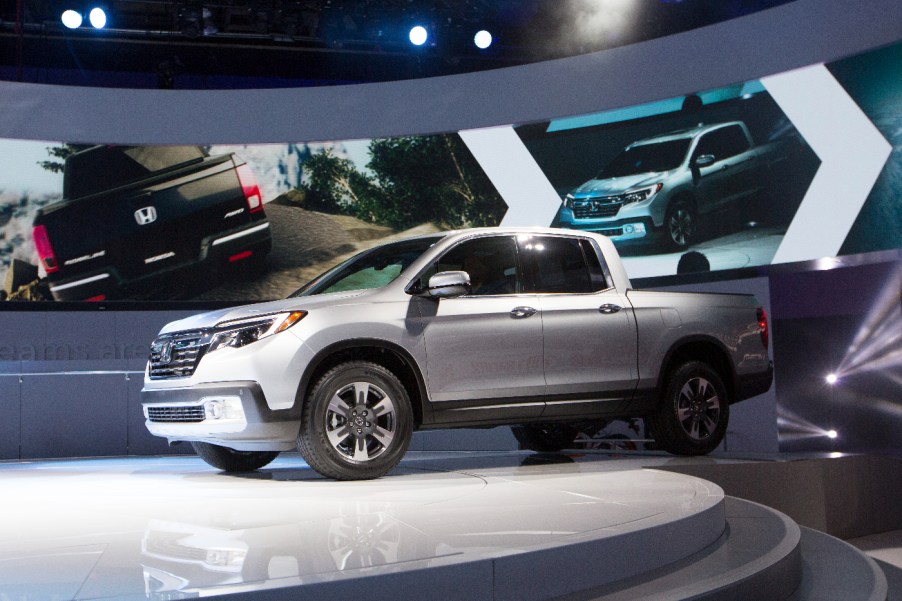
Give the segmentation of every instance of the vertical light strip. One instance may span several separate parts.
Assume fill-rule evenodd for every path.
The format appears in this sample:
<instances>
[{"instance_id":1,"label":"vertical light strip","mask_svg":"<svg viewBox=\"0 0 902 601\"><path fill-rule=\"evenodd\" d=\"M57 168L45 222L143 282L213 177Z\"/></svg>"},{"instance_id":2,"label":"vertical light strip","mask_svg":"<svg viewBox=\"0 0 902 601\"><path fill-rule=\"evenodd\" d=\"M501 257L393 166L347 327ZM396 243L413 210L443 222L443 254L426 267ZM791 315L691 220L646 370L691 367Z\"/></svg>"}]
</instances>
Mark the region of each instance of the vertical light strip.
<instances>
[{"instance_id":1,"label":"vertical light strip","mask_svg":"<svg viewBox=\"0 0 902 601\"><path fill-rule=\"evenodd\" d=\"M560 198L511 125L491 128L460 131L460 135L509 208L500 225L507 226L547 226L551 224L561 204Z\"/></svg>"},{"instance_id":2,"label":"vertical light strip","mask_svg":"<svg viewBox=\"0 0 902 601\"><path fill-rule=\"evenodd\" d=\"M826 68L820 64L760 79L762 83L822 162L774 258L773 263L800 261L836 256L883 168L892 147Z\"/></svg>"}]
</instances>

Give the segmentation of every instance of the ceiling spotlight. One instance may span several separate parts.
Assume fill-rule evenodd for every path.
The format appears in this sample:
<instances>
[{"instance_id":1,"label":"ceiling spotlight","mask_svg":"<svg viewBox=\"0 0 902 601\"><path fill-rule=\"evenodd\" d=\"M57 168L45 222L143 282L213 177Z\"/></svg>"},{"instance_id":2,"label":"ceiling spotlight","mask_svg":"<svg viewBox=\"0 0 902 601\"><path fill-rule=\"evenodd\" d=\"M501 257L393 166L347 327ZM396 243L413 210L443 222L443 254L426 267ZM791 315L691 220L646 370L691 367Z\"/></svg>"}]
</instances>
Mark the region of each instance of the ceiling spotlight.
<instances>
[{"instance_id":1,"label":"ceiling spotlight","mask_svg":"<svg viewBox=\"0 0 902 601\"><path fill-rule=\"evenodd\" d=\"M480 30L475 34L474 39L474 43L478 48L483 49L487 49L491 45L493 41L493 37L490 32L484 30Z\"/></svg>"},{"instance_id":2,"label":"ceiling spotlight","mask_svg":"<svg viewBox=\"0 0 902 601\"><path fill-rule=\"evenodd\" d=\"M838 381L838 377L835 373L831 373L827 375L825 379L828 384L833 385L837 383Z\"/></svg>"},{"instance_id":3,"label":"ceiling spotlight","mask_svg":"<svg viewBox=\"0 0 902 601\"><path fill-rule=\"evenodd\" d=\"M75 29L81 26L83 19L81 12L69 9L63 12L61 16L61 20L64 26L70 29Z\"/></svg>"},{"instance_id":4,"label":"ceiling spotlight","mask_svg":"<svg viewBox=\"0 0 902 601\"><path fill-rule=\"evenodd\" d=\"M412 27L409 33L409 39L411 43L417 46L421 46L427 41L428 37L428 33L425 27L419 25Z\"/></svg>"},{"instance_id":5,"label":"ceiling spotlight","mask_svg":"<svg viewBox=\"0 0 902 601\"><path fill-rule=\"evenodd\" d=\"M836 439L838 436L838 432L832 429L828 431L827 430L826 434L828 438L832 439Z\"/></svg>"},{"instance_id":6,"label":"ceiling spotlight","mask_svg":"<svg viewBox=\"0 0 902 601\"><path fill-rule=\"evenodd\" d=\"M104 28L107 23L107 16L104 10L100 7L92 8L89 14L89 21L95 29L100 29Z\"/></svg>"}]
</instances>

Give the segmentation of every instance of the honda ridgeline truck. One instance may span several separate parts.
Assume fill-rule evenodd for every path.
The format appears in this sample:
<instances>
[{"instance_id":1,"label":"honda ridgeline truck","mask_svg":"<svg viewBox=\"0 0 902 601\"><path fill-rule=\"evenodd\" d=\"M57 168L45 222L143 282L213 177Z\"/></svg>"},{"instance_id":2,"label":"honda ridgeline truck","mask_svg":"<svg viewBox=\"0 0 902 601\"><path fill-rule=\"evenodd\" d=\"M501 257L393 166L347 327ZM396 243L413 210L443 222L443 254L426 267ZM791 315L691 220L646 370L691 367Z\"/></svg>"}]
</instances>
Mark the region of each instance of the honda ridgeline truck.
<instances>
[{"instance_id":1,"label":"honda ridgeline truck","mask_svg":"<svg viewBox=\"0 0 902 601\"><path fill-rule=\"evenodd\" d=\"M629 145L593 178L566 195L559 213L560 227L602 233L618 244L660 240L674 250L684 249L699 239L701 216L737 207L765 189L768 169L788 157L789 145L785 139L756 146L744 122L735 121L704 125L636 141Z\"/></svg>"},{"instance_id":2,"label":"honda ridgeline truck","mask_svg":"<svg viewBox=\"0 0 902 601\"><path fill-rule=\"evenodd\" d=\"M209 156L198 146L95 146L67 157L64 169L63 199L37 212L33 225L34 244L54 300L106 300L153 292L166 288L167 278L177 272L200 266L209 270L244 261L262 261L271 248L271 235L259 188L250 166L233 154Z\"/></svg>"},{"instance_id":3,"label":"honda ridgeline truck","mask_svg":"<svg viewBox=\"0 0 902 601\"><path fill-rule=\"evenodd\" d=\"M252 470L266 465L281 452L297 448L312 469L335 479L377 478L399 463L415 429L515 425L518 437L534 448L566 448L573 440L579 424L628 416L644 416L659 446L676 454L710 453L724 438L731 404L767 391L772 381L766 314L752 295L682 293L633 290L612 242L602 235L549 228L484 228L417 237L364 251L308 283L287 299L199 314L166 325L153 342L141 396L149 432L173 441L190 441L203 460L225 471Z\"/></svg>"}]
</instances>

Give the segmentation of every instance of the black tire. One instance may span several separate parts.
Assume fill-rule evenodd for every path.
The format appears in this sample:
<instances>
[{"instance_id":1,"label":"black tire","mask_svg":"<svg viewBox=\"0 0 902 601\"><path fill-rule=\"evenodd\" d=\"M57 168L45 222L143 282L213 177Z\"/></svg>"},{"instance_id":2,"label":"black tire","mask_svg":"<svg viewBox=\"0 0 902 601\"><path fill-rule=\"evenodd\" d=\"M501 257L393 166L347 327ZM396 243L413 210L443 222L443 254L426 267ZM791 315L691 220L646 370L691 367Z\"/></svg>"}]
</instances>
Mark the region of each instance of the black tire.
<instances>
[{"instance_id":1,"label":"black tire","mask_svg":"<svg viewBox=\"0 0 902 601\"><path fill-rule=\"evenodd\" d=\"M310 467L322 475L339 480L357 480L378 478L397 465L409 446L413 426L412 409L407 391L396 376L382 365L364 361L351 361L332 368L317 381L305 403L297 442L299 451Z\"/></svg>"},{"instance_id":2,"label":"black tire","mask_svg":"<svg viewBox=\"0 0 902 601\"><path fill-rule=\"evenodd\" d=\"M664 225L666 243L671 249L683 250L689 247L697 238L698 222L697 212L689 200L677 200L667 208Z\"/></svg>"},{"instance_id":3,"label":"black tire","mask_svg":"<svg viewBox=\"0 0 902 601\"><path fill-rule=\"evenodd\" d=\"M567 424L553 423L537 424L511 426L512 432L520 444L521 449L542 452L559 452L566 448L571 448L579 431Z\"/></svg>"},{"instance_id":4,"label":"black tire","mask_svg":"<svg viewBox=\"0 0 902 601\"><path fill-rule=\"evenodd\" d=\"M203 442L190 442L196 452L205 462L214 467L229 473L254 471L267 465L279 455L279 451L240 451L221 446Z\"/></svg>"},{"instance_id":5,"label":"black tire","mask_svg":"<svg viewBox=\"0 0 902 601\"><path fill-rule=\"evenodd\" d=\"M657 411L648 418L648 424L659 447L671 453L679 455L704 455L714 450L722 441L726 433L729 416L729 400L727 390L719 374L706 363L699 361L689 361L679 366L669 374L661 403Z\"/></svg>"}]
</instances>

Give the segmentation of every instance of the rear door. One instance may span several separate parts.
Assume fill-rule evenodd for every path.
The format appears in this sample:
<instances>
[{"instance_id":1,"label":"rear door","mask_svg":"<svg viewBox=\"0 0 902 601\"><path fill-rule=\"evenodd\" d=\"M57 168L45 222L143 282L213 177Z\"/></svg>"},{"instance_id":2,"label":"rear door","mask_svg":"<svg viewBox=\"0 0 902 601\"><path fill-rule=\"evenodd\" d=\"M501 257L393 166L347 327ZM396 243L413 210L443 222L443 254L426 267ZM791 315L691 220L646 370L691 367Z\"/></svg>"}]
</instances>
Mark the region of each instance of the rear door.
<instances>
[{"instance_id":1,"label":"rear door","mask_svg":"<svg viewBox=\"0 0 902 601\"><path fill-rule=\"evenodd\" d=\"M619 409L632 394L637 382L636 328L628 300L614 289L596 247L589 239L564 236L540 235L520 240L520 250L524 273L525 290L536 294L541 309L543 332L543 365L547 387L545 416L599 415Z\"/></svg>"}]
</instances>

